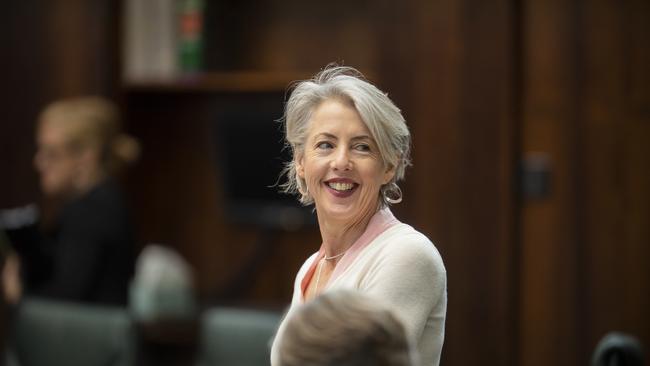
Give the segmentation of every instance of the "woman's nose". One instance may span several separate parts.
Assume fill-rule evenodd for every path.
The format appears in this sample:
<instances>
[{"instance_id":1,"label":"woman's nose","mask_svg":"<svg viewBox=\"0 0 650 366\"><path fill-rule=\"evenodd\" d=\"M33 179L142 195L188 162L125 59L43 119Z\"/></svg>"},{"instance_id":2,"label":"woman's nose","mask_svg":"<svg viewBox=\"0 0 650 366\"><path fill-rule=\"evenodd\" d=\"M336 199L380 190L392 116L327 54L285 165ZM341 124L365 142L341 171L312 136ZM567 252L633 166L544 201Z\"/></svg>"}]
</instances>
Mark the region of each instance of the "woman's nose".
<instances>
[{"instance_id":1,"label":"woman's nose","mask_svg":"<svg viewBox=\"0 0 650 366\"><path fill-rule=\"evenodd\" d=\"M332 168L336 170L349 170L351 167L351 163L350 159L349 152L346 148L339 148L336 152L332 161Z\"/></svg>"}]
</instances>

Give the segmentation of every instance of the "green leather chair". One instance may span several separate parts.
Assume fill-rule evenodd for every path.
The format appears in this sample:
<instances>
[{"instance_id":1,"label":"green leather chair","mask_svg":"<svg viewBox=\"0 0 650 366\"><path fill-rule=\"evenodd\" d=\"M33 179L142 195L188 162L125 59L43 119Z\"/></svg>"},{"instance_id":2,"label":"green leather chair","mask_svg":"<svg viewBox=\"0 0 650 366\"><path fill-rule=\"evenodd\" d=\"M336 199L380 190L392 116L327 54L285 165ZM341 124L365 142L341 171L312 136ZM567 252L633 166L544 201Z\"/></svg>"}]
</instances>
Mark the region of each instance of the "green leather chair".
<instances>
[{"instance_id":1,"label":"green leather chair","mask_svg":"<svg viewBox=\"0 0 650 366\"><path fill-rule=\"evenodd\" d=\"M251 310L222 308L214 308L204 312L201 318L200 351L199 360L196 366L268 366L270 362L270 344L281 319L281 313Z\"/></svg>"},{"instance_id":2,"label":"green leather chair","mask_svg":"<svg viewBox=\"0 0 650 366\"><path fill-rule=\"evenodd\" d=\"M27 299L20 304L15 314L9 351L15 363L21 366L132 366L135 352L135 338L128 311L124 308L92 306L35 299Z\"/></svg>"}]
</instances>

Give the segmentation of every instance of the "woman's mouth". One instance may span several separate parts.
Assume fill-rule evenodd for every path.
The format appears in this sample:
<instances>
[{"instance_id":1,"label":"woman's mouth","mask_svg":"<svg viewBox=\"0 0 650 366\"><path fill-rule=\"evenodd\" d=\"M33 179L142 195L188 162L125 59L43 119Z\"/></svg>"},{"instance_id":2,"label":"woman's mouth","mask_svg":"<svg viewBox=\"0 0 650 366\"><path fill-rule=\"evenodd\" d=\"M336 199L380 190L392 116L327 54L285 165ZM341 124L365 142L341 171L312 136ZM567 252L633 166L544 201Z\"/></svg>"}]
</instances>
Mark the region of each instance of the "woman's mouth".
<instances>
[{"instance_id":1,"label":"woman's mouth","mask_svg":"<svg viewBox=\"0 0 650 366\"><path fill-rule=\"evenodd\" d=\"M329 181L325 182L325 187L326 185L328 191L337 197L342 198L348 197L353 194L356 189L359 185L353 182L348 180L342 181Z\"/></svg>"},{"instance_id":2,"label":"woman's mouth","mask_svg":"<svg viewBox=\"0 0 650 366\"><path fill-rule=\"evenodd\" d=\"M354 184L352 183L343 183L329 182L331 183L327 183L329 187L338 191L344 191L351 190L354 186Z\"/></svg>"}]
</instances>

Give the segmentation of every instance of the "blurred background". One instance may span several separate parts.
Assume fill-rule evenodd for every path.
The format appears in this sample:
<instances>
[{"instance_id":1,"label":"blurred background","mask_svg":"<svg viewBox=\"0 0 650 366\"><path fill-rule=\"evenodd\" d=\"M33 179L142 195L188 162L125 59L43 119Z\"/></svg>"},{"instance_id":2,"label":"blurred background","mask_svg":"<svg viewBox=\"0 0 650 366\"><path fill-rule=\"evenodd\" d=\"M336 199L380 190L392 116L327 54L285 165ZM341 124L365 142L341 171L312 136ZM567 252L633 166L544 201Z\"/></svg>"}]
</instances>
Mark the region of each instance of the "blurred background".
<instances>
[{"instance_id":1,"label":"blurred background","mask_svg":"<svg viewBox=\"0 0 650 366\"><path fill-rule=\"evenodd\" d=\"M650 44L650 2L643 0L494 0L383 1L208 0L179 7L172 1L24 0L4 2L0 18L1 29L0 208L19 206L39 199L38 181L33 166L35 121L41 108L54 99L85 94L99 94L116 100L124 111L126 129L142 142L142 159L122 177L133 209L139 246L158 242L178 251L194 267L200 303L282 309L290 301L294 276L303 260L320 246L319 231L306 218L287 211L291 219L260 219L261 212L285 200L262 189L272 185L243 151L265 156L282 145L263 146L264 137L277 140L268 124L281 117L286 88L293 80L306 79L332 61L358 68L400 106L413 133L413 166L407 173L404 202L393 209L398 218L428 235L440 251L447 265L449 304L442 365L586 365L599 339L612 329L634 334L647 348L650 344ZM234 131L226 126L247 126Z\"/></svg>"}]
</instances>

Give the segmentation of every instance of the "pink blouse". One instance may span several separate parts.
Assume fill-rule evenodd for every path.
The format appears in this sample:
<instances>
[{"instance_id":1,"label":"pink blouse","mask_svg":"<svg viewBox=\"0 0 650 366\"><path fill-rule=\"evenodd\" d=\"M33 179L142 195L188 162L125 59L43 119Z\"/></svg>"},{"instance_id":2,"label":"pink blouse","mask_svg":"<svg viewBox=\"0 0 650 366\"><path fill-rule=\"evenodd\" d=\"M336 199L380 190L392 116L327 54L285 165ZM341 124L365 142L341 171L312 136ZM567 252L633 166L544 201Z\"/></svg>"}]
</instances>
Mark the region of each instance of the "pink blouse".
<instances>
[{"instance_id":1,"label":"pink blouse","mask_svg":"<svg viewBox=\"0 0 650 366\"><path fill-rule=\"evenodd\" d=\"M400 223L388 208L385 208L380 210L371 218L365 231L345 253L337 265L329 280L332 281L342 274L354 261L361 251L368 245L378 236L386 230L394 225ZM318 264L325 254L322 244L318 254L308 270L301 283L302 296L301 297L304 303L306 291L316 271Z\"/></svg>"}]
</instances>

